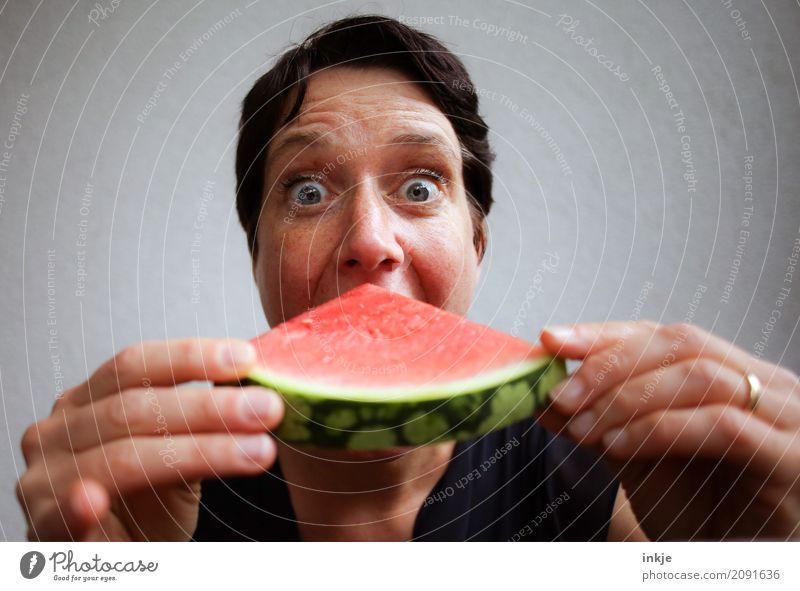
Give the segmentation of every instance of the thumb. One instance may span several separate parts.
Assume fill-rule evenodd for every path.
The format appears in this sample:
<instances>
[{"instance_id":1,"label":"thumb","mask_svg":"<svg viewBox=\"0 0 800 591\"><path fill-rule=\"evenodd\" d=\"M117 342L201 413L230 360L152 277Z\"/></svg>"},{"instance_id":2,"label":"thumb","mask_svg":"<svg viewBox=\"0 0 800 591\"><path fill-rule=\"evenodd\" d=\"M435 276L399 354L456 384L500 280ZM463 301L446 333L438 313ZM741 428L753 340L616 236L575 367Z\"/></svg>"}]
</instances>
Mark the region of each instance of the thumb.
<instances>
[{"instance_id":1,"label":"thumb","mask_svg":"<svg viewBox=\"0 0 800 591\"><path fill-rule=\"evenodd\" d=\"M98 529L101 523L108 513L110 508L110 498L108 493L100 483L91 479L81 479L72 483L69 492L69 510L74 518L75 528L73 532L74 537L82 541L97 539ZM106 539L101 534L101 539Z\"/></svg>"},{"instance_id":2,"label":"thumb","mask_svg":"<svg viewBox=\"0 0 800 591\"><path fill-rule=\"evenodd\" d=\"M42 541L85 541L89 533L108 513L110 505L108 494L97 481L77 479L41 510L33 515L28 539Z\"/></svg>"}]
</instances>

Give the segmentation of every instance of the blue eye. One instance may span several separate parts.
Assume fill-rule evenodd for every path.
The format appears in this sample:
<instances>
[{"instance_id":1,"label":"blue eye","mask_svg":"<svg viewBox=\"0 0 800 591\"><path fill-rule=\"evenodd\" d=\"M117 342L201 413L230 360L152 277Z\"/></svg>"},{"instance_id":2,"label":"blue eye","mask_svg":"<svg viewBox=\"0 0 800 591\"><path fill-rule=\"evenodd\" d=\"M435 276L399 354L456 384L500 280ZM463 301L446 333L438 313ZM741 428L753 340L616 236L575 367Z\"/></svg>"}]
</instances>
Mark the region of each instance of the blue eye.
<instances>
[{"instance_id":1,"label":"blue eye","mask_svg":"<svg viewBox=\"0 0 800 591\"><path fill-rule=\"evenodd\" d=\"M327 195L327 190L318 182L309 177L304 177L296 178L297 177L286 180L282 183L285 189L290 190L291 201L300 205L314 205L322 202Z\"/></svg>"},{"instance_id":2,"label":"blue eye","mask_svg":"<svg viewBox=\"0 0 800 591\"><path fill-rule=\"evenodd\" d=\"M433 201L439 198L441 191L438 185L427 177L433 177L444 185L448 181L440 174L433 171L423 170L419 170L414 172L417 176L412 177L401 186L400 191L402 196L412 202L419 203L423 203Z\"/></svg>"}]
</instances>

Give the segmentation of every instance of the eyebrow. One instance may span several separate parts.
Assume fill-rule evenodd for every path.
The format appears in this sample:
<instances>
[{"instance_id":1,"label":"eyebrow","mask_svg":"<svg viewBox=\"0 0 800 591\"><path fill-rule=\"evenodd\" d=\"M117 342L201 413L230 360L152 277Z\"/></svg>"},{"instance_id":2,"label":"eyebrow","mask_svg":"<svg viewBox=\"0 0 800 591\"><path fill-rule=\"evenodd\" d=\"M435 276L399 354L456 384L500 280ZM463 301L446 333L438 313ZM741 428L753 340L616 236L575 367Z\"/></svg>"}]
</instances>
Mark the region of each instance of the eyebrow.
<instances>
[{"instance_id":1,"label":"eyebrow","mask_svg":"<svg viewBox=\"0 0 800 591\"><path fill-rule=\"evenodd\" d=\"M452 160L457 161L457 156L450 145L438 135L432 135L413 133L405 133L395 137L391 142L382 145L426 145L436 147L444 151Z\"/></svg>"},{"instance_id":2,"label":"eyebrow","mask_svg":"<svg viewBox=\"0 0 800 591\"><path fill-rule=\"evenodd\" d=\"M312 144L321 145L329 145L333 143L329 131L315 130L306 130L290 133L274 150L271 159L275 159L283 152L296 145L307 146ZM378 147L397 145L422 145L435 147L445 152L453 161L457 161L458 157L449 144L438 135L425 134L410 132L400 134L387 143L378 145Z\"/></svg>"},{"instance_id":3,"label":"eyebrow","mask_svg":"<svg viewBox=\"0 0 800 591\"><path fill-rule=\"evenodd\" d=\"M308 130L290 133L284 140L280 142L274 150L272 155L272 159L276 159L280 154L289 148L296 145L305 146L316 143L326 145L332 143L330 137L327 132L319 130Z\"/></svg>"}]
</instances>

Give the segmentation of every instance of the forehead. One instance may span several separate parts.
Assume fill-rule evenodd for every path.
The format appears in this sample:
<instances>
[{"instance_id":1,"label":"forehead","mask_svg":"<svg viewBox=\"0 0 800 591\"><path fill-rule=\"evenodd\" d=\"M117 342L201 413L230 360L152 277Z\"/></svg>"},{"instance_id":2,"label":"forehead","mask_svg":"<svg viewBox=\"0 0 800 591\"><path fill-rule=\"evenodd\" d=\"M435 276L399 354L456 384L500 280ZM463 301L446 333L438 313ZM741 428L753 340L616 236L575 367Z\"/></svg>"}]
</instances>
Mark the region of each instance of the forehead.
<instances>
[{"instance_id":1,"label":"forehead","mask_svg":"<svg viewBox=\"0 0 800 591\"><path fill-rule=\"evenodd\" d=\"M448 119L426 92L422 84L395 70L374 67L360 68L338 66L327 70L315 72L310 77L300 115L279 131L270 143L268 158L280 156L280 152L289 150L292 143L301 149L309 146L320 147L333 143L359 145L390 145L399 138L417 138L430 140L422 143L437 144L454 158L459 158L459 143L454 130Z\"/></svg>"}]
</instances>

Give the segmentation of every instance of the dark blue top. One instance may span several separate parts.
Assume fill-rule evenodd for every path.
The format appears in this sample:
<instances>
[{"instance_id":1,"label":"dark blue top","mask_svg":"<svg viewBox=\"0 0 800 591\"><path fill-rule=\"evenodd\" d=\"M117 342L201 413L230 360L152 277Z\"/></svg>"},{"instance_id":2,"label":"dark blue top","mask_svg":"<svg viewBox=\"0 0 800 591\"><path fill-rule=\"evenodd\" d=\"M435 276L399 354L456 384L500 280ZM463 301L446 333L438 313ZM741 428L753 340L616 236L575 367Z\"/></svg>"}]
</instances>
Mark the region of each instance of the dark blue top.
<instances>
[{"instance_id":1,"label":"dark blue top","mask_svg":"<svg viewBox=\"0 0 800 591\"><path fill-rule=\"evenodd\" d=\"M606 540L618 484L596 454L548 432L533 419L527 419L478 438L457 442L448 466L419 511L413 528L413 539L419 541L600 541ZM194 541L299 541L299 533L287 486L277 460L270 470L258 476L203 481L199 520Z\"/></svg>"}]
</instances>

